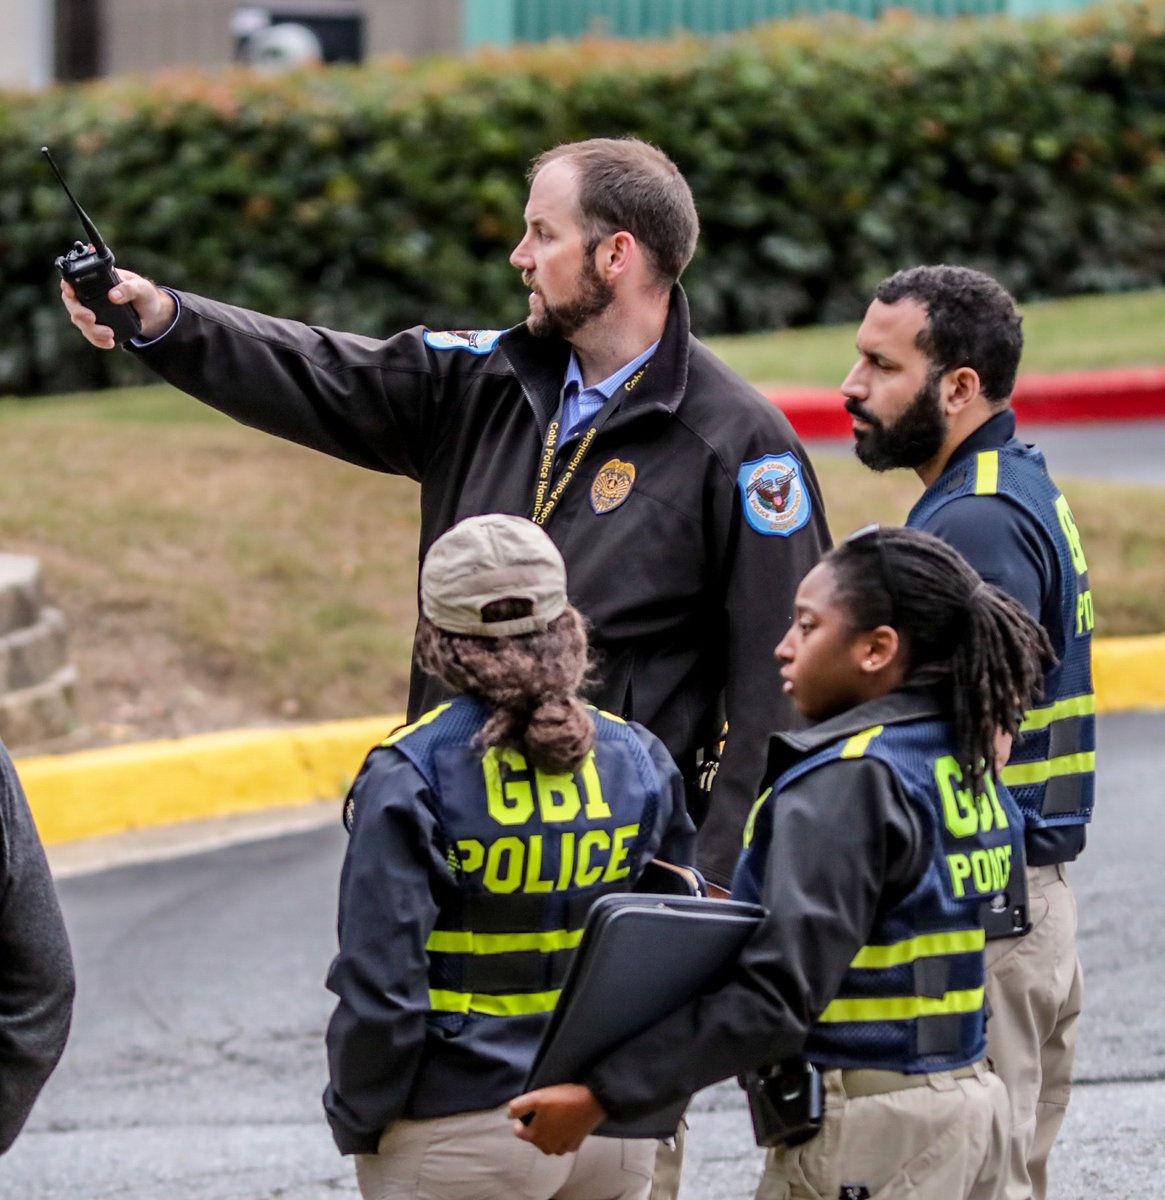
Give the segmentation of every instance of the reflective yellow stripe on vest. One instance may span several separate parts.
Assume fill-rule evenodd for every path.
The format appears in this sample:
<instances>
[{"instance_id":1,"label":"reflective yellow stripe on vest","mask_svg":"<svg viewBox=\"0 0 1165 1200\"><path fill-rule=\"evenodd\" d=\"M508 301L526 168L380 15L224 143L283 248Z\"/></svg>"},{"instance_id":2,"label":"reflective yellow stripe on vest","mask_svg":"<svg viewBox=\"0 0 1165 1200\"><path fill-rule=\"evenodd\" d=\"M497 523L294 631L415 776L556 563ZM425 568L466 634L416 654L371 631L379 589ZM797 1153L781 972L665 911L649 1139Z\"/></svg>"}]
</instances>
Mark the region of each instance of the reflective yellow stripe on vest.
<instances>
[{"instance_id":1,"label":"reflective yellow stripe on vest","mask_svg":"<svg viewBox=\"0 0 1165 1200\"><path fill-rule=\"evenodd\" d=\"M380 747L390 747L416 730L434 721L451 706L451 702L446 702L429 711L421 716L416 721L393 732L380 743Z\"/></svg>"},{"instance_id":2,"label":"reflective yellow stripe on vest","mask_svg":"<svg viewBox=\"0 0 1165 1200\"><path fill-rule=\"evenodd\" d=\"M550 1012L554 1009L560 994L560 989L539 993L500 995L473 994L430 989L430 1007L433 1011L465 1014L474 1013L499 1017L506 1017Z\"/></svg>"},{"instance_id":3,"label":"reflective yellow stripe on vest","mask_svg":"<svg viewBox=\"0 0 1165 1200\"><path fill-rule=\"evenodd\" d=\"M1023 733L1047 728L1055 722L1076 717L1092 715L1096 712L1095 694L1087 694L1063 699L1050 706L1028 710L1025 714L1019 732Z\"/></svg>"},{"instance_id":4,"label":"reflective yellow stripe on vest","mask_svg":"<svg viewBox=\"0 0 1165 1200\"><path fill-rule=\"evenodd\" d=\"M841 759L856 759L864 756L873 740L884 731L884 725L878 725L850 737L845 744L840 754Z\"/></svg>"},{"instance_id":5,"label":"reflective yellow stripe on vest","mask_svg":"<svg viewBox=\"0 0 1165 1200\"><path fill-rule=\"evenodd\" d=\"M754 803L751 809L745 825L743 836L743 844L744 848L750 848L755 834L756 821L762 808L769 798L772 791L771 787L766 789Z\"/></svg>"},{"instance_id":6,"label":"reflective yellow stripe on vest","mask_svg":"<svg viewBox=\"0 0 1165 1200\"><path fill-rule=\"evenodd\" d=\"M985 931L980 928L963 931L950 931L924 935L895 944L867 946L860 950L851 963L852 968L865 969L882 969L913 962L920 958L932 956L977 952L985 947Z\"/></svg>"},{"instance_id":7,"label":"reflective yellow stripe on vest","mask_svg":"<svg viewBox=\"0 0 1165 1200\"><path fill-rule=\"evenodd\" d=\"M977 466L975 488L975 495L995 495L998 491L999 467L999 452L995 450L980 452L977 456Z\"/></svg>"},{"instance_id":8,"label":"reflective yellow stripe on vest","mask_svg":"<svg viewBox=\"0 0 1165 1200\"><path fill-rule=\"evenodd\" d=\"M930 1016L976 1012L984 1006L984 987L964 991L948 992L942 998L920 997L895 997L851 999L834 999L818 1020L823 1023L854 1022L872 1022L892 1020L907 1020Z\"/></svg>"},{"instance_id":9,"label":"reflective yellow stripe on vest","mask_svg":"<svg viewBox=\"0 0 1165 1200\"><path fill-rule=\"evenodd\" d=\"M433 930L426 945L426 950L434 952L483 955L530 951L546 953L577 948L583 933L582 928L574 930L567 929L550 931L493 934L468 931Z\"/></svg>"},{"instance_id":10,"label":"reflective yellow stripe on vest","mask_svg":"<svg viewBox=\"0 0 1165 1200\"><path fill-rule=\"evenodd\" d=\"M1008 764L1001 772L1001 778L1006 785L1011 787L1043 783L1053 778L1077 774L1095 773L1095 752L1090 751L1029 763Z\"/></svg>"}]
</instances>

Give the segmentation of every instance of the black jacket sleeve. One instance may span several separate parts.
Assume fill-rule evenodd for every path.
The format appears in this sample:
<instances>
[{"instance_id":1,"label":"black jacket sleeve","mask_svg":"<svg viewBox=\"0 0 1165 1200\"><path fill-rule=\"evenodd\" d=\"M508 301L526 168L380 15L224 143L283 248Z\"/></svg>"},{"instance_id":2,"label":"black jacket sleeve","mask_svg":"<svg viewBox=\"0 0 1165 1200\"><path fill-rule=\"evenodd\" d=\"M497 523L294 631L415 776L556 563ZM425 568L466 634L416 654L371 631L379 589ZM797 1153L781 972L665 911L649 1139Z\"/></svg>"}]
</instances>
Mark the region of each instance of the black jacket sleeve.
<instances>
[{"instance_id":1,"label":"black jacket sleeve","mask_svg":"<svg viewBox=\"0 0 1165 1200\"><path fill-rule=\"evenodd\" d=\"M699 833L697 865L710 882L728 888L742 845L742 835L747 816L759 791L769 740L774 732L802 728L805 723L784 694L774 651L793 621L795 590L831 544L824 506L813 468L783 415L774 409L771 418L774 432L757 434L752 456L760 458L766 453L791 452L797 455L811 511L807 524L788 536L759 533L749 525L742 512L743 501L735 474L717 525L728 530L722 544L720 572L724 583L724 699L728 731L707 814Z\"/></svg>"},{"instance_id":2,"label":"black jacket sleeve","mask_svg":"<svg viewBox=\"0 0 1165 1200\"><path fill-rule=\"evenodd\" d=\"M27 802L7 752L0 745L0 1154L9 1148L24 1125L36 1099L63 1052L71 1021L74 990L74 970L65 927L48 867Z\"/></svg>"},{"instance_id":3,"label":"black jacket sleeve","mask_svg":"<svg viewBox=\"0 0 1165 1200\"><path fill-rule=\"evenodd\" d=\"M768 913L742 952L732 976L721 987L684 1006L664 1022L636 1038L598 1065L584 1080L611 1115L630 1119L727 1077L798 1054L812 1024L833 998L853 957L865 943L883 897L905 890L919 877L927 859L920 826L885 765L872 759L836 760L801 778L776 798L773 834L762 899Z\"/></svg>"},{"instance_id":4,"label":"black jacket sleeve","mask_svg":"<svg viewBox=\"0 0 1165 1200\"><path fill-rule=\"evenodd\" d=\"M419 479L452 405L443 401L443 392L458 355L432 356L425 347L422 328L415 328L381 340L306 325L179 292L180 314L173 328L161 338L133 351L164 380L242 423L367 468Z\"/></svg>"},{"instance_id":5,"label":"black jacket sleeve","mask_svg":"<svg viewBox=\"0 0 1165 1200\"><path fill-rule=\"evenodd\" d=\"M405 757L390 748L373 752L354 785L350 841L341 875L338 928L339 951L330 967L326 987L340 998L325 1034L331 1080L324 1094L325 1110L341 1153L375 1153L382 1130L403 1114L422 1054L429 1001L426 944L439 912L433 884L443 867L427 784Z\"/></svg>"},{"instance_id":6,"label":"black jacket sleeve","mask_svg":"<svg viewBox=\"0 0 1165 1200\"><path fill-rule=\"evenodd\" d=\"M688 813L683 779L674 761L661 741L641 726L631 722L632 727L648 752L660 781L659 806L657 812L656 826L646 850L646 858L659 858L674 865L689 867L695 865L696 847L696 829Z\"/></svg>"}]
</instances>

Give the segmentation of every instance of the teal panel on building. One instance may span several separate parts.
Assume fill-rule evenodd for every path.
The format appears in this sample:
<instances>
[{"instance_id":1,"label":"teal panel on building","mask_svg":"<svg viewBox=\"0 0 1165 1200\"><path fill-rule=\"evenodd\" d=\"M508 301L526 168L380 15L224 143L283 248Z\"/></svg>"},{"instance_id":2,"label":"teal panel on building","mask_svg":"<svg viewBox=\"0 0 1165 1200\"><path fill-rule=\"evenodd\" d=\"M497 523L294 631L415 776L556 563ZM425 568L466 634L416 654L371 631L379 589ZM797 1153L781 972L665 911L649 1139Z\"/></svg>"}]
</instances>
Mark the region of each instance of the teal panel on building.
<instances>
[{"instance_id":1,"label":"teal panel on building","mask_svg":"<svg viewBox=\"0 0 1165 1200\"><path fill-rule=\"evenodd\" d=\"M1005 14L1020 16L1085 8L1094 0L463 0L463 43L466 49L485 44L502 45L591 35L624 38L663 38L682 32L713 34L739 31L761 22L840 12L873 20L887 10L908 9L933 18Z\"/></svg>"}]
</instances>

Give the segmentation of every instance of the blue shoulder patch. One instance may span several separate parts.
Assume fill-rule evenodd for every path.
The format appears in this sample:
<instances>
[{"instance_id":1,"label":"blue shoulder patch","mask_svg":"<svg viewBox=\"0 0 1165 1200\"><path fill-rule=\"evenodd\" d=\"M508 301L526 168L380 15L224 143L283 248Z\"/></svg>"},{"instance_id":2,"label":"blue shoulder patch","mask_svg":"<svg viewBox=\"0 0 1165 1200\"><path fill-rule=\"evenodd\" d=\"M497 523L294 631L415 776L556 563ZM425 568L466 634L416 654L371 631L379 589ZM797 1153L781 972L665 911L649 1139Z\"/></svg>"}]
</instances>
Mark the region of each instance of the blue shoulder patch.
<instances>
[{"instance_id":1,"label":"blue shoulder patch","mask_svg":"<svg viewBox=\"0 0 1165 1200\"><path fill-rule=\"evenodd\" d=\"M804 482L801 465L795 454L789 453L764 457L741 464L738 475L744 514L751 527L763 535L789 536L807 524L812 512L812 500Z\"/></svg>"},{"instance_id":2,"label":"blue shoulder patch","mask_svg":"<svg viewBox=\"0 0 1165 1200\"><path fill-rule=\"evenodd\" d=\"M443 351L462 349L478 355L486 355L492 351L503 331L497 330L470 330L434 331L426 329L423 336L425 344L434 349Z\"/></svg>"}]
</instances>

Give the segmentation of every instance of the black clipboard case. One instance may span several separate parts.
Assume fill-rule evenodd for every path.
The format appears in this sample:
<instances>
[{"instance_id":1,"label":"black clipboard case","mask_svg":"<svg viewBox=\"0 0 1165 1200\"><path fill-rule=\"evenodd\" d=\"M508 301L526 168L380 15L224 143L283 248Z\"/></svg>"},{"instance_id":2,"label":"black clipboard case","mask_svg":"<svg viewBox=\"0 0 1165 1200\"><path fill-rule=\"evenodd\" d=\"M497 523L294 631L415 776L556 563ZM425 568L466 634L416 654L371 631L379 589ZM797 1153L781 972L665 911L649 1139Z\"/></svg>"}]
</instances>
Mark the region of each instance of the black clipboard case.
<instances>
[{"instance_id":1,"label":"black clipboard case","mask_svg":"<svg viewBox=\"0 0 1165 1200\"><path fill-rule=\"evenodd\" d=\"M722 979L763 914L761 906L739 902L675 896L628 893L603 896L591 908L580 943L528 1076L525 1090L580 1080L590 1067L624 1043L655 1024ZM599 1127L597 1134L616 1137L663 1138L675 1135L689 1098L627 1122L611 1121Z\"/></svg>"}]
</instances>

